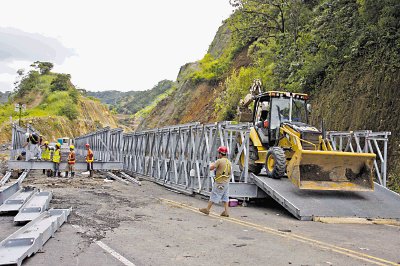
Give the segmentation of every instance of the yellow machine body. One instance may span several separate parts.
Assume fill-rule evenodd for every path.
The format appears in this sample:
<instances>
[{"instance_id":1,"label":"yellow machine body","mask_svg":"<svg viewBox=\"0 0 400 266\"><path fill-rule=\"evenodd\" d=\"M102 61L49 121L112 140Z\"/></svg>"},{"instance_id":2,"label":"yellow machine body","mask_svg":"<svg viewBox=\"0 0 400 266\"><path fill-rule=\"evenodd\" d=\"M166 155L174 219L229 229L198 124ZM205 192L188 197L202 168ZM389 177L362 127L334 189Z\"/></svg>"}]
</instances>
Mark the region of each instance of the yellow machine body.
<instances>
[{"instance_id":1,"label":"yellow machine body","mask_svg":"<svg viewBox=\"0 0 400 266\"><path fill-rule=\"evenodd\" d=\"M250 131L250 139L257 152L258 158L252 161L259 170L261 166L265 166L267 171L273 172L275 161L270 155L267 159L269 149L273 147L278 147L282 148L286 162L286 173L291 182L301 189L320 190L365 191L374 191L373 165L376 155L373 153L357 153L338 151L334 150L328 140L323 138L323 134L316 128L305 123L293 122L289 121L280 124L277 129L279 133L275 138L273 142L266 142L265 137L263 143L256 128L252 127ZM292 101L296 99L304 100L304 105L309 97L305 94L293 93L274 91L270 91L258 96L255 101L257 106L261 106L262 98L269 103L277 98ZM253 120L257 121L257 110L255 110ZM270 124L275 121L269 121ZM272 137L269 135L268 140Z\"/></svg>"}]
</instances>

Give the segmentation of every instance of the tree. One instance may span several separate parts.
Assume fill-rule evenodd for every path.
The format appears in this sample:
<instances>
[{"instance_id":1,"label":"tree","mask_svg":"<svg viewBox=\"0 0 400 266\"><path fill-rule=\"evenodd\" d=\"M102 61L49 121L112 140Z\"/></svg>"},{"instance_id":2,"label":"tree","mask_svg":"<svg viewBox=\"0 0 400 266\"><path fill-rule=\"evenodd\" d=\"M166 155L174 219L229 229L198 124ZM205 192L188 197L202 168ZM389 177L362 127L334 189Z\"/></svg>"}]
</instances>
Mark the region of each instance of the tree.
<instances>
[{"instance_id":1,"label":"tree","mask_svg":"<svg viewBox=\"0 0 400 266\"><path fill-rule=\"evenodd\" d=\"M34 70L32 70L25 76L20 76L21 78L21 80L16 82L15 85L15 91L18 96L22 96L27 92L38 86L40 82L39 77L39 72Z\"/></svg>"},{"instance_id":2,"label":"tree","mask_svg":"<svg viewBox=\"0 0 400 266\"><path fill-rule=\"evenodd\" d=\"M67 74L57 74L57 77L51 82L50 87L51 91L67 91L72 85L71 80L70 82L71 75Z\"/></svg>"},{"instance_id":3,"label":"tree","mask_svg":"<svg viewBox=\"0 0 400 266\"><path fill-rule=\"evenodd\" d=\"M235 35L239 37L245 44L249 44L255 41L261 37L267 38L272 37L276 37L280 34L285 33L285 24L286 20L285 15L285 10L288 5L288 0L283 0L279 1L273 0L230 0L230 4L237 9L232 17L230 25Z\"/></svg>"},{"instance_id":4,"label":"tree","mask_svg":"<svg viewBox=\"0 0 400 266\"><path fill-rule=\"evenodd\" d=\"M34 67L35 69L39 69L40 75L49 74L51 70L54 66L53 63L49 62L43 62L37 61L32 64L31 63L31 67Z\"/></svg>"}]
</instances>

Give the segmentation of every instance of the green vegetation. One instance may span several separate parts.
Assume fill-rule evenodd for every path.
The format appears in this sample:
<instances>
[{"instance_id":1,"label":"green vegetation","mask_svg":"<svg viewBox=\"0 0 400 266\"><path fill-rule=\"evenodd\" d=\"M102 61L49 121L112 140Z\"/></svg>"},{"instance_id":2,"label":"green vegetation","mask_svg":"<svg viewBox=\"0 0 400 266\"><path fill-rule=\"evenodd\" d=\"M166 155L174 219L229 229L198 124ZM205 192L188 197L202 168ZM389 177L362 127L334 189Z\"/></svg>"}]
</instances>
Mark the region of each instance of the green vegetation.
<instances>
[{"instance_id":1,"label":"green vegetation","mask_svg":"<svg viewBox=\"0 0 400 266\"><path fill-rule=\"evenodd\" d=\"M56 76L54 80L50 83L50 87L51 91L67 91L74 88L70 80L71 76L68 74L56 74Z\"/></svg>"},{"instance_id":2,"label":"green vegetation","mask_svg":"<svg viewBox=\"0 0 400 266\"><path fill-rule=\"evenodd\" d=\"M261 78L265 89L279 89L309 93L315 100L315 116L321 116L328 120L330 126L335 130L362 129L371 129L377 131L392 130L389 153L394 163L400 164L396 151L400 137L398 130L398 117L392 114L400 107L396 103L400 69L400 2L396 0L384 0L380 1L368 0L314 0L310 1L290 0L277 1L267 0L232 0L236 10L227 23L232 31L231 45L238 49L247 48L252 62L249 66L233 70L226 79L224 93L220 94L215 103L220 120L233 120L239 99L247 93L253 78ZM394 168L390 170L389 186L393 189L399 191L400 179ZM345 115L352 116L353 120L343 119Z\"/></svg>"},{"instance_id":3,"label":"green vegetation","mask_svg":"<svg viewBox=\"0 0 400 266\"><path fill-rule=\"evenodd\" d=\"M164 92L160 94L148 105L136 112L134 115L135 118L146 118L161 101L165 99L173 93L177 89L176 85L172 84L170 85L172 86L167 86L170 88Z\"/></svg>"},{"instance_id":4,"label":"green vegetation","mask_svg":"<svg viewBox=\"0 0 400 266\"><path fill-rule=\"evenodd\" d=\"M98 98L104 103L109 104L111 110L117 113L128 114L134 114L140 111L143 113L147 113L151 108L155 106L154 101L159 101L159 97L164 98L168 90L170 91L174 84L172 81L166 80L161 81L155 86L152 89L143 91L133 91L125 92L113 91L91 92L87 92L87 95ZM147 110L142 110L144 108Z\"/></svg>"},{"instance_id":5,"label":"green vegetation","mask_svg":"<svg viewBox=\"0 0 400 266\"><path fill-rule=\"evenodd\" d=\"M330 1L326 0L314 1L285 0L277 2L270 0L261 1L255 0L235 0L231 3L236 7L236 11L227 22L233 33L231 44L232 50L239 50L243 47L249 47L249 55L253 62L252 66L233 72L226 80L226 93L220 96L216 103L216 107L222 115L220 119L231 119L241 95L246 93L252 78L257 77L263 81L264 87L273 89L282 88L286 90L307 92L312 94L320 89L323 82L334 78L337 73L342 70L344 65L351 63L355 64L360 57L367 58L371 68L388 67L394 71L400 67L400 2L393 0L374 1L370 0L346 0ZM205 77L220 77L219 69L214 67L214 61L207 60L199 75Z\"/></svg>"},{"instance_id":6,"label":"green vegetation","mask_svg":"<svg viewBox=\"0 0 400 266\"><path fill-rule=\"evenodd\" d=\"M1 106L0 117L0 123L8 120L11 115L14 119L20 115L14 109L14 103L26 104L27 109L21 113L22 118L27 117L60 116L65 116L71 120L76 119L79 115L77 104L79 101L80 94L71 83L69 74L60 74L50 72L54 64L47 62L41 62L37 61L31 65L34 69L30 71L25 75L23 70L18 70L17 72L20 78L16 85L15 91L9 95L9 100Z\"/></svg>"},{"instance_id":7,"label":"green vegetation","mask_svg":"<svg viewBox=\"0 0 400 266\"><path fill-rule=\"evenodd\" d=\"M39 70L40 74L44 75L45 74L49 74L53 67L54 67L53 63L49 62L43 62L37 61L32 64L31 63L31 67L35 67L34 68Z\"/></svg>"},{"instance_id":8,"label":"green vegetation","mask_svg":"<svg viewBox=\"0 0 400 266\"><path fill-rule=\"evenodd\" d=\"M215 59L211 54L207 53L203 58L203 59L199 61L199 70L190 73L187 79L190 79L196 82L207 81L216 81L220 80L227 71L230 63L229 57L225 56L218 59Z\"/></svg>"}]
</instances>

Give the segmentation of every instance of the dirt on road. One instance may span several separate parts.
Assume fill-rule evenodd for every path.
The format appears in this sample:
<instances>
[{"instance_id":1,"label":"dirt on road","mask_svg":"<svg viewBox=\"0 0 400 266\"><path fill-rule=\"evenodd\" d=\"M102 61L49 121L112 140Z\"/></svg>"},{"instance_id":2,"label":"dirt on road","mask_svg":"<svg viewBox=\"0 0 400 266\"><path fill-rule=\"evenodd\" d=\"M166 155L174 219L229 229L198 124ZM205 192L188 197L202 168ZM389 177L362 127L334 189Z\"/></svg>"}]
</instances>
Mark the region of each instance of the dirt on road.
<instances>
[{"instance_id":1,"label":"dirt on road","mask_svg":"<svg viewBox=\"0 0 400 266\"><path fill-rule=\"evenodd\" d=\"M207 201L200 197L192 197L174 192L151 182L142 181L142 186L107 180L104 176L97 174L92 178L79 174L73 178L58 178L46 177L39 171L32 171L23 184L37 187L45 191L53 191L52 208L73 208L69 219L45 245L43 251L25 260L24 265L168 265L377 265L388 264L400 262L400 256L397 249L400 244L400 228L394 226L372 225L327 224L299 221L294 218L277 204L267 199L261 202L253 202L247 207L235 207L230 210L231 217L227 218L219 217L223 206L214 206L209 217L198 212L198 208L206 205ZM19 228L12 221L12 217L2 215L0 219L0 237L3 239Z\"/></svg>"}]
</instances>

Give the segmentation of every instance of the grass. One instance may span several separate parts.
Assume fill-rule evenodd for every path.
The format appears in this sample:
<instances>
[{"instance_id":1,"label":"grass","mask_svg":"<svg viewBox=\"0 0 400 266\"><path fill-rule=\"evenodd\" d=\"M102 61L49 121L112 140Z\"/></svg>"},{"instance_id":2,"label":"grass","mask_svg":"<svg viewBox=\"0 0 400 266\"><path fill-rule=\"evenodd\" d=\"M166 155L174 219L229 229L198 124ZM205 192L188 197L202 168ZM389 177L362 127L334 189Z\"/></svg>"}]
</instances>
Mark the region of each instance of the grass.
<instances>
[{"instance_id":1,"label":"grass","mask_svg":"<svg viewBox=\"0 0 400 266\"><path fill-rule=\"evenodd\" d=\"M146 118L152 111L157 105L158 103L169 96L177 89L176 85L173 85L170 89L163 93L157 96L157 97L152 103L134 114L134 118Z\"/></svg>"},{"instance_id":2,"label":"grass","mask_svg":"<svg viewBox=\"0 0 400 266\"><path fill-rule=\"evenodd\" d=\"M29 103L39 101L37 105L31 108L27 108L27 110L21 114L21 118L37 117L52 116L56 116L61 115L61 110L65 109L67 105L74 105L73 102L70 91L59 91L51 92L50 87L51 82L55 79L56 75L52 73L45 75L40 75L38 84L28 92L21 97L14 96L14 99L7 103L0 106L0 123L3 123L9 120L11 115L15 121L19 116L19 112L15 112L15 107L14 103L18 102L25 103L29 106ZM42 97L41 101L38 97Z\"/></svg>"}]
</instances>

